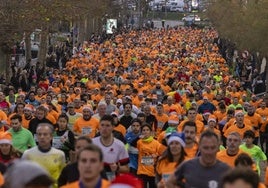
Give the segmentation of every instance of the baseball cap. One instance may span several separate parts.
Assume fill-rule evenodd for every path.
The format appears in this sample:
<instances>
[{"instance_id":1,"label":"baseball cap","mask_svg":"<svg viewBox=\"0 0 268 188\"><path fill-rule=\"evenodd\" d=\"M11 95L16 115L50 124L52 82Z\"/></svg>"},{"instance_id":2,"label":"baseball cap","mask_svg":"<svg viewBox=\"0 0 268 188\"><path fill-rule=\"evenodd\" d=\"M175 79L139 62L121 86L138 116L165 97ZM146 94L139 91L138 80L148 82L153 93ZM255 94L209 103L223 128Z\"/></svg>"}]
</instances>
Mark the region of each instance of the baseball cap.
<instances>
[{"instance_id":1,"label":"baseball cap","mask_svg":"<svg viewBox=\"0 0 268 188\"><path fill-rule=\"evenodd\" d=\"M132 100L130 96L125 96L126 99L131 100Z\"/></svg>"},{"instance_id":2,"label":"baseball cap","mask_svg":"<svg viewBox=\"0 0 268 188\"><path fill-rule=\"evenodd\" d=\"M54 181L50 176L46 170L44 169L38 164L34 162L25 160L18 160L9 168L8 169L4 176L5 180L5 185L8 185L8 187L24 188L25 186L33 183L33 181L37 181L37 177L38 178L42 177L43 182L45 182L46 186L53 185Z\"/></svg>"},{"instance_id":3,"label":"baseball cap","mask_svg":"<svg viewBox=\"0 0 268 188\"><path fill-rule=\"evenodd\" d=\"M114 112L113 112L109 115L113 116L118 117L118 113Z\"/></svg>"},{"instance_id":4,"label":"baseball cap","mask_svg":"<svg viewBox=\"0 0 268 188\"><path fill-rule=\"evenodd\" d=\"M121 103L122 105L122 99L117 99L116 103Z\"/></svg>"}]
</instances>

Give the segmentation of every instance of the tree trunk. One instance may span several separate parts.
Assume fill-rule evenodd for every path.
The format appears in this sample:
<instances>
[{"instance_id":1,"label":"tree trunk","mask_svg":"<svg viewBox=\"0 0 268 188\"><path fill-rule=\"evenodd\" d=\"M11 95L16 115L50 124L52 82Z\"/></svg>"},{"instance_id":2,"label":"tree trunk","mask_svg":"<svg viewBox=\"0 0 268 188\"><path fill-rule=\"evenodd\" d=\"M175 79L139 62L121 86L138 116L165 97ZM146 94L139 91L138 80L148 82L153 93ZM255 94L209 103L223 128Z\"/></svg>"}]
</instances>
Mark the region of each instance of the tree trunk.
<instances>
[{"instance_id":1,"label":"tree trunk","mask_svg":"<svg viewBox=\"0 0 268 188\"><path fill-rule=\"evenodd\" d=\"M28 32L25 32L25 46L26 50L25 48L26 51L25 52L26 62L29 62L27 61L32 59L31 50L31 41L30 34L32 33Z\"/></svg>"},{"instance_id":2,"label":"tree trunk","mask_svg":"<svg viewBox=\"0 0 268 188\"><path fill-rule=\"evenodd\" d=\"M266 93L267 96L268 92L268 65L266 57L264 57L263 61L262 59L263 62L261 63L264 63L264 61L266 62L265 73L266 73L265 77L266 75L265 79ZM264 60L264 59L265 59L265 60Z\"/></svg>"},{"instance_id":3,"label":"tree trunk","mask_svg":"<svg viewBox=\"0 0 268 188\"><path fill-rule=\"evenodd\" d=\"M48 32L46 31L42 31L41 35L41 39L39 48L38 57L38 62L40 62L43 68L44 67L46 66L46 57L47 53L48 39Z\"/></svg>"},{"instance_id":4,"label":"tree trunk","mask_svg":"<svg viewBox=\"0 0 268 188\"><path fill-rule=\"evenodd\" d=\"M78 24L79 24L78 29L78 43L82 44L85 39L85 20L80 20Z\"/></svg>"},{"instance_id":5,"label":"tree trunk","mask_svg":"<svg viewBox=\"0 0 268 188\"><path fill-rule=\"evenodd\" d=\"M0 48L0 66L1 64L0 68L0 72L2 75L2 72L5 76L6 68L6 56L3 50Z\"/></svg>"},{"instance_id":6,"label":"tree trunk","mask_svg":"<svg viewBox=\"0 0 268 188\"><path fill-rule=\"evenodd\" d=\"M7 45L3 45L0 49L0 55L1 59L0 57L1 68L0 69L2 73L3 71L6 79L6 84L9 84L11 76L11 71L10 66L11 68L11 62L10 47Z\"/></svg>"}]
</instances>

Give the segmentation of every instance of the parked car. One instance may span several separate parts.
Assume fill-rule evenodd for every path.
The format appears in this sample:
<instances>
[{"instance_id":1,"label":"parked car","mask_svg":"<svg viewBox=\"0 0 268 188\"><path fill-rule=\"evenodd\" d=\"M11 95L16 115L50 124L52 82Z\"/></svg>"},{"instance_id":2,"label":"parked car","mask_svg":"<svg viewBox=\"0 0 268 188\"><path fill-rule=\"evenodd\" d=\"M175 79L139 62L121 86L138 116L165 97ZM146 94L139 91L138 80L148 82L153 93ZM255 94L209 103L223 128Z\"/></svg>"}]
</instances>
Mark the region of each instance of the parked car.
<instances>
[{"instance_id":1,"label":"parked car","mask_svg":"<svg viewBox=\"0 0 268 188\"><path fill-rule=\"evenodd\" d=\"M184 12L184 8L183 7L175 6L171 6L170 9L171 12Z\"/></svg>"},{"instance_id":2,"label":"parked car","mask_svg":"<svg viewBox=\"0 0 268 188\"><path fill-rule=\"evenodd\" d=\"M192 15L188 15L182 18L182 21L187 22L197 22L201 21L201 19L198 15L190 14Z\"/></svg>"}]
</instances>

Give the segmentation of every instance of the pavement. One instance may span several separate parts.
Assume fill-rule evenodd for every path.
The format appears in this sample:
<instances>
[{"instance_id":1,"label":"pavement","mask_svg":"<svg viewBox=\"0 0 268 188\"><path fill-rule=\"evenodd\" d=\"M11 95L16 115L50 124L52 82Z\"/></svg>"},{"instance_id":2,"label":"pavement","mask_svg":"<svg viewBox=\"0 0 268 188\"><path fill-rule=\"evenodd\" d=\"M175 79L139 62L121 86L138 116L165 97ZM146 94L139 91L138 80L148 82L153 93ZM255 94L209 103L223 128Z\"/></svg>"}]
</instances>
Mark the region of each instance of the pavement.
<instances>
[{"instance_id":1,"label":"pavement","mask_svg":"<svg viewBox=\"0 0 268 188\"><path fill-rule=\"evenodd\" d=\"M180 26L183 26L184 24L184 22L177 20L166 20L165 23L165 28L168 24L170 27ZM154 27L159 28L163 27L162 26L162 20L153 20L154 23Z\"/></svg>"}]
</instances>

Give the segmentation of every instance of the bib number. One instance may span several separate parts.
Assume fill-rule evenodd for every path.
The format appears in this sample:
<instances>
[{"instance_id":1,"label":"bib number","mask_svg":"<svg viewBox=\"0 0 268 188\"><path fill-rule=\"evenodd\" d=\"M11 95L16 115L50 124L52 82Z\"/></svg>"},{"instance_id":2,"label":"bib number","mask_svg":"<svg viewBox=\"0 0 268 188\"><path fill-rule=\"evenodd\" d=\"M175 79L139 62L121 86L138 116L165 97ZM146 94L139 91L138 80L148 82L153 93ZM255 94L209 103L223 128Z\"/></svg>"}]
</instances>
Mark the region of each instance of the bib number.
<instances>
[{"instance_id":1,"label":"bib number","mask_svg":"<svg viewBox=\"0 0 268 188\"><path fill-rule=\"evenodd\" d=\"M153 165L154 163L154 158L150 156L144 156L143 158L142 156L141 163L142 164L147 166L148 165Z\"/></svg>"},{"instance_id":2,"label":"bib number","mask_svg":"<svg viewBox=\"0 0 268 188\"><path fill-rule=\"evenodd\" d=\"M82 135L87 135L91 134L92 130L90 127L83 127L82 130Z\"/></svg>"},{"instance_id":3,"label":"bib number","mask_svg":"<svg viewBox=\"0 0 268 188\"><path fill-rule=\"evenodd\" d=\"M106 172L107 179L110 181L114 180L116 176L115 172Z\"/></svg>"},{"instance_id":4,"label":"bib number","mask_svg":"<svg viewBox=\"0 0 268 188\"><path fill-rule=\"evenodd\" d=\"M37 138L37 134L33 134L35 135L33 136L36 143L37 142L38 142Z\"/></svg>"},{"instance_id":5,"label":"bib number","mask_svg":"<svg viewBox=\"0 0 268 188\"><path fill-rule=\"evenodd\" d=\"M61 137L57 136L58 137L53 137L52 146L57 149L62 148L63 144L61 141Z\"/></svg>"},{"instance_id":6,"label":"bib number","mask_svg":"<svg viewBox=\"0 0 268 188\"><path fill-rule=\"evenodd\" d=\"M164 124L163 122L158 122L157 124L157 128L158 128L162 129Z\"/></svg>"},{"instance_id":7,"label":"bib number","mask_svg":"<svg viewBox=\"0 0 268 188\"><path fill-rule=\"evenodd\" d=\"M169 178L170 174L162 174L162 180L165 182L167 182L168 178Z\"/></svg>"}]
</instances>

